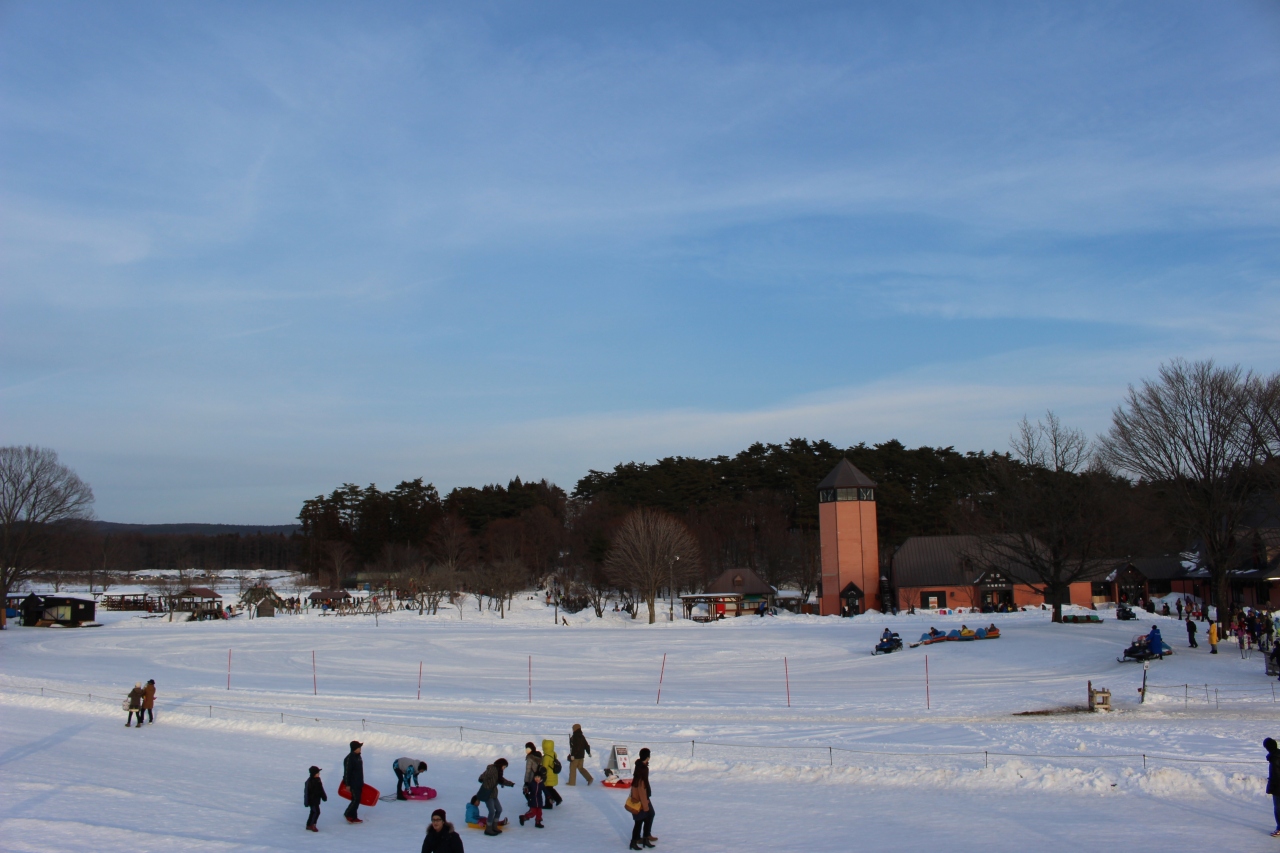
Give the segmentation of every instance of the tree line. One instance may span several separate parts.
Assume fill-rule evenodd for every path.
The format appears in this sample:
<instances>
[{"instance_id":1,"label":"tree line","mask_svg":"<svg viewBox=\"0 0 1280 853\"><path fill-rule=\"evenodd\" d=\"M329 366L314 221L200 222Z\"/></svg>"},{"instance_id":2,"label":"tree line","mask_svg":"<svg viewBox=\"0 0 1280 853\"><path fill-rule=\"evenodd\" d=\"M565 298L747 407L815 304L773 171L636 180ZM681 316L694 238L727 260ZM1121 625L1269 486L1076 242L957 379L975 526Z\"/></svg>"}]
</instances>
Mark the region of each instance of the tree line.
<instances>
[{"instance_id":1,"label":"tree line","mask_svg":"<svg viewBox=\"0 0 1280 853\"><path fill-rule=\"evenodd\" d=\"M1235 366L1175 360L1127 393L1105 434L1091 439L1052 414L1016 424L1006 452L959 452L951 447L906 447L899 441L841 447L824 440L757 443L731 456L663 458L652 463L627 462L582 476L570 494L547 480L455 488L444 497L424 478L403 481L390 490L346 484L303 503L295 536L158 537L141 534L92 535L75 523L88 516L93 492L47 448L0 448L0 508L5 566L0 575L5 591L30 572L68 565L90 572L124 564L143 569L185 566L295 568L328 587L352 582L360 572L387 579L434 608L448 591L470 591L502 610L518 590L553 584L571 606L593 606L600 613L610 595L652 610L658 592L697 588L727 569L750 568L771 584L815 592L819 575L817 483L844 457L878 483L876 495L882 565L909 536L972 533L985 544L975 559L999 566L1015 565L1053 601L1062 602L1068 585L1090 575L1101 559L1195 550L1213 580L1217 600L1229 601L1229 576L1248 547L1242 526L1257 501L1276 492L1280 449L1280 375L1262 376ZM23 483L48 480L39 500L32 500Z\"/></svg>"}]
</instances>

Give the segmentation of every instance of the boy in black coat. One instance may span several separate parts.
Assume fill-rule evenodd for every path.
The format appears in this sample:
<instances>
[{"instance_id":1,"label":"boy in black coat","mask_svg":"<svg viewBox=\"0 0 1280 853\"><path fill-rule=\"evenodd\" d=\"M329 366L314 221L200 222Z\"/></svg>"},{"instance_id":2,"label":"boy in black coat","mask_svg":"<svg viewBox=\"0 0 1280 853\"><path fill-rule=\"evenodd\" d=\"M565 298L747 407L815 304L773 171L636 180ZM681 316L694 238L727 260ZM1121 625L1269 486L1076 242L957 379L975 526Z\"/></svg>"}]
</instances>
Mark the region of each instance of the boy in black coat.
<instances>
[{"instance_id":1,"label":"boy in black coat","mask_svg":"<svg viewBox=\"0 0 1280 853\"><path fill-rule=\"evenodd\" d=\"M310 808L306 829L313 832L318 832L317 823L320 812L320 803L328 800L320 776L321 768L312 765L309 769L309 776L304 788L304 805Z\"/></svg>"}]
</instances>

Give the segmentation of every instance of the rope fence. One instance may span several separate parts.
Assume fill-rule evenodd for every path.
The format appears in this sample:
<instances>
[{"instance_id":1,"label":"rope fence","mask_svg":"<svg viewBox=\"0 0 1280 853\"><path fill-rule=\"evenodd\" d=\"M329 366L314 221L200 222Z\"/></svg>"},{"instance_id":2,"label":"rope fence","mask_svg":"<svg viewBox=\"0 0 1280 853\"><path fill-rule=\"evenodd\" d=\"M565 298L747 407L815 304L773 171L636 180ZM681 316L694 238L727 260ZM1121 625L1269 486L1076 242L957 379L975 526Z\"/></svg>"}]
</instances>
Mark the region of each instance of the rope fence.
<instances>
[{"instance_id":1,"label":"rope fence","mask_svg":"<svg viewBox=\"0 0 1280 853\"><path fill-rule=\"evenodd\" d=\"M618 735L592 733L597 740L620 743L642 741L644 745L674 747L663 751L668 757L685 758L684 747L689 759L749 762L771 754L788 760L771 762L803 767L864 767L856 759L870 757L885 759L925 761L932 768L939 766L939 759L959 759L959 766L976 768L979 758L984 769L990 768L993 758L1098 762L1119 762L1147 768L1153 764L1257 766L1267 764L1264 759L1213 757L1198 758L1139 752L1107 753L1046 753L969 749L924 749L910 752L883 748L867 749L831 744L766 744L685 739L676 740L642 737L633 733ZM255 719L295 725L360 725L361 731L390 733L411 732L438 733L463 743L506 747L532 738L530 733L465 726L400 723L366 717L333 717L192 703L173 706L173 713L200 716L192 713L204 708L208 719ZM120 698L44 687L0 686L0 690L36 695L74 697L120 705ZM1174 687L1203 689L1200 685L1162 685L1161 689Z\"/></svg>"}]
</instances>

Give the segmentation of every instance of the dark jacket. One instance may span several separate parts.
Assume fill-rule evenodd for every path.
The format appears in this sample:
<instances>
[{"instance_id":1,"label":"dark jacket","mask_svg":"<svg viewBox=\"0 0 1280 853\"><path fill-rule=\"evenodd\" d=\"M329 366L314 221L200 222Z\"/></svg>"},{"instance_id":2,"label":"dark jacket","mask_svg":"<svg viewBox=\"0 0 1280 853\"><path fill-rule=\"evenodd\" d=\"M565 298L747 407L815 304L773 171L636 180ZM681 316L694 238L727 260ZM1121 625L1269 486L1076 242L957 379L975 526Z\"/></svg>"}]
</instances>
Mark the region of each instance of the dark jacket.
<instances>
[{"instance_id":1,"label":"dark jacket","mask_svg":"<svg viewBox=\"0 0 1280 853\"><path fill-rule=\"evenodd\" d=\"M649 770L647 761L637 761L634 766L632 780L632 787L636 787L643 785L646 796L651 797L652 793L649 781Z\"/></svg>"},{"instance_id":2,"label":"dark jacket","mask_svg":"<svg viewBox=\"0 0 1280 853\"><path fill-rule=\"evenodd\" d=\"M129 708L133 710L141 709L145 694L143 690L139 687L135 687L128 693Z\"/></svg>"},{"instance_id":3,"label":"dark jacket","mask_svg":"<svg viewBox=\"0 0 1280 853\"><path fill-rule=\"evenodd\" d=\"M514 787L514 783L506 779L502 774L502 769L495 764L491 764L485 770L478 779L482 787L492 792L496 792L499 786Z\"/></svg>"},{"instance_id":4,"label":"dark jacket","mask_svg":"<svg viewBox=\"0 0 1280 853\"><path fill-rule=\"evenodd\" d=\"M571 736L569 744L570 750L570 758L582 760L585 755L591 754L590 744L580 730L575 730Z\"/></svg>"},{"instance_id":5,"label":"dark jacket","mask_svg":"<svg viewBox=\"0 0 1280 853\"><path fill-rule=\"evenodd\" d=\"M437 832L434 826L429 826L420 853L464 853L463 843L451 823L443 822L441 830Z\"/></svg>"},{"instance_id":6,"label":"dark jacket","mask_svg":"<svg viewBox=\"0 0 1280 853\"><path fill-rule=\"evenodd\" d=\"M323 801L327 801L327 796L320 777L317 775L308 778L304 788L304 806L308 807L317 806Z\"/></svg>"},{"instance_id":7,"label":"dark jacket","mask_svg":"<svg viewBox=\"0 0 1280 853\"><path fill-rule=\"evenodd\" d=\"M358 786L363 786L364 782L362 755L353 751L344 759L343 766L343 781L347 784L349 788L354 788Z\"/></svg>"},{"instance_id":8,"label":"dark jacket","mask_svg":"<svg viewBox=\"0 0 1280 853\"><path fill-rule=\"evenodd\" d=\"M156 692L156 688L154 684L148 683L143 690L143 696L142 709L154 709L154 704Z\"/></svg>"},{"instance_id":9,"label":"dark jacket","mask_svg":"<svg viewBox=\"0 0 1280 853\"><path fill-rule=\"evenodd\" d=\"M1271 750L1268 754L1269 772L1266 793L1274 795L1280 795L1280 748Z\"/></svg>"}]
</instances>

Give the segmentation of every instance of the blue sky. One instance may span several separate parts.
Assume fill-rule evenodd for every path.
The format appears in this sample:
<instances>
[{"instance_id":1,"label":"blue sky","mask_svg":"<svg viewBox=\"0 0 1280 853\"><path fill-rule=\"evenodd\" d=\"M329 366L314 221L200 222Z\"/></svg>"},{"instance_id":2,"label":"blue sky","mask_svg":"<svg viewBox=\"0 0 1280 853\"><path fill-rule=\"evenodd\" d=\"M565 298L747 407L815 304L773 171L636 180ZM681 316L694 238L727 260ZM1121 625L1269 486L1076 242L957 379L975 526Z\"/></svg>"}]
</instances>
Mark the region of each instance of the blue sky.
<instances>
[{"instance_id":1,"label":"blue sky","mask_svg":"<svg viewBox=\"0 0 1280 853\"><path fill-rule=\"evenodd\" d=\"M426 4L8 2L0 6L0 442L52 446L95 487L98 517L118 521L288 523L304 499L348 481L386 486L421 475L442 487L546 476L570 488L585 470L668 455L710 455L795 436L1004 450L1017 419L1050 408L1088 432L1102 431L1126 387L1177 355L1280 370L1280 6L1270 2L697 4L512 3Z\"/></svg>"}]
</instances>

